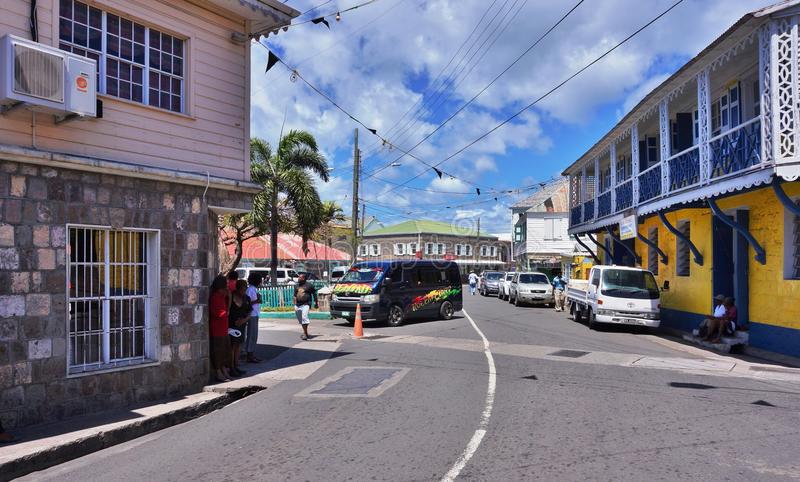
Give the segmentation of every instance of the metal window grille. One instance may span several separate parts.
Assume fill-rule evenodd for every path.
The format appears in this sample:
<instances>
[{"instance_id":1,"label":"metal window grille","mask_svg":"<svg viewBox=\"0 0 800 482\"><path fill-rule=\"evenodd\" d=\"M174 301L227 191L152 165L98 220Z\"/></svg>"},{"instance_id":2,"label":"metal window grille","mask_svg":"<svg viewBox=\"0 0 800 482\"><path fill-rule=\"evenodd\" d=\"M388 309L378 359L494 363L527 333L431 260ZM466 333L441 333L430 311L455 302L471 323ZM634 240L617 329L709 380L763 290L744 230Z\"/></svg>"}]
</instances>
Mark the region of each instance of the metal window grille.
<instances>
[{"instance_id":1,"label":"metal window grille","mask_svg":"<svg viewBox=\"0 0 800 482\"><path fill-rule=\"evenodd\" d=\"M689 244L681 239L677 239L676 250L676 276L690 276L690 251ZM690 238L690 224L688 221L679 224L678 228L687 240Z\"/></svg>"},{"instance_id":2,"label":"metal window grille","mask_svg":"<svg viewBox=\"0 0 800 482\"><path fill-rule=\"evenodd\" d=\"M184 112L185 41L133 21L88 5L76 0L59 0L59 48L98 61L98 92L176 112Z\"/></svg>"},{"instance_id":3,"label":"metal window grille","mask_svg":"<svg viewBox=\"0 0 800 482\"><path fill-rule=\"evenodd\" d=\"M658 262L658 254L656 250L652 247L648 245L648 268L654 275L658 275L658 271L659 267ZM654 245L658 245L658 229L651 229L648 237L650 242L654 244Z\"/></svg>"},{"instance_id":4,"label":"metal window grille","mask_svg":"<svg viewBox=\"0 0 800 482\"><path fill-rule=\"evenodd\" d=\"M70 374L155 361L158 341L156 307L152 298L159 288L153 278L158 275L157 264L156 232L119 230L91 227L69 227L69 236L67 272L68 284L68 367Z\"/></svg>"}]
</instances>

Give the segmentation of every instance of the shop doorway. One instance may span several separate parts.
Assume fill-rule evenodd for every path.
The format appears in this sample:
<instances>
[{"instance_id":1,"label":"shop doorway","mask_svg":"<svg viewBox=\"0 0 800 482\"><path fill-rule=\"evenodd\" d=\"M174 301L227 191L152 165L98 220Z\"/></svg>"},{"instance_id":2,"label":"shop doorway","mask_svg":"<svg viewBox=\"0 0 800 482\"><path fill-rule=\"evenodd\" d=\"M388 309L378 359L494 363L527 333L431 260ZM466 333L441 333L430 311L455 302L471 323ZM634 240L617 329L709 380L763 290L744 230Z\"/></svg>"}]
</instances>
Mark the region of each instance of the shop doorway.
<instances>
[{"instance_id":1,"label":"shop doorway","mask_svg":"<svg viewBox=\"0 0 800 482\"><path fill-rule=\"evenodd\" d=\"M714 215L712 225L712 277L713 291L712 295L721 294L734 297L737 308L740 323L746 322L749 317L748 303L749 299L748 268L749 245L746 239ZM749 215L748 210L739 210L732 214L728 214L743 228L748 229Z\"/></svg>"}]
</instances>

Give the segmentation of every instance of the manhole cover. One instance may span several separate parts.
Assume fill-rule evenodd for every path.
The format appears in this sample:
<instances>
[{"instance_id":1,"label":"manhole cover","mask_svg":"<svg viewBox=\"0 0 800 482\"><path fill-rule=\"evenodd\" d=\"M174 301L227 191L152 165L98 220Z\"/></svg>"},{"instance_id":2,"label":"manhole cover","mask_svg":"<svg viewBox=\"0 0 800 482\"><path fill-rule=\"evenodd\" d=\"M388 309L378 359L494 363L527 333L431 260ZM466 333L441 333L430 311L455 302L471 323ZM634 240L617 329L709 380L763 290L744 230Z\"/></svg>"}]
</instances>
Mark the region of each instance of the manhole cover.
<instances>
[{"instance_id":1,"label":"manhole cover","mask_svg":"<svg viewBox=\"0 0 800 482\"><path fill-rule=\"evenodd\" d=\"M349 367L330 377L300 392L296 396L329 398L334 397L376 397L395 384L408 372L409 368L381 367Z\"/></svg>"},{"instance_id":2,"label":"manhole cover","mask_svg":"<svg viewBox=\"0 0 800 482\"><path fill-rule=\"evenodd\" d=\"M548 355L553 356L573 358L577 358L581 357L590 353L590 352L581 351L573 350L563 350L559 350Z\"/></svg>"}]
</instances>

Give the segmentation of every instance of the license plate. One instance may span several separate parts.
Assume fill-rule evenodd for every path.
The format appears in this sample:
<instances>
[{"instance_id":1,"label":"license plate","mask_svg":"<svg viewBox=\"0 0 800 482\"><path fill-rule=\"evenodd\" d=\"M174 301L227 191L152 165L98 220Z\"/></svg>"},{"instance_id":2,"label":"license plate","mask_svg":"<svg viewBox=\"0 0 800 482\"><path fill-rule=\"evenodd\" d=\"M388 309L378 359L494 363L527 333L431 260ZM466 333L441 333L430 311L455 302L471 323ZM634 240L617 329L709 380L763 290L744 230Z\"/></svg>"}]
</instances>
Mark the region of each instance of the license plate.
<instances>
[{"instance_id":1,"label":"license plate","mask_svg":"<svg viewBox=\"0 0 800 482\"><path fill-rule=\"evenodd\" d=\"M645 323L641 320L628 318L622 318L621 321L628 324L641 325Z\"/></svg>"},{"instance_id":2,"label":"license plate","mask_svg":"<svg viewBox=\"0 0 800 482\"><path fill-rule=\"evenodd\" d=\"M350 316L350 312L342 312L342 316L345 317Z\"/></svg>"}]
</instances>

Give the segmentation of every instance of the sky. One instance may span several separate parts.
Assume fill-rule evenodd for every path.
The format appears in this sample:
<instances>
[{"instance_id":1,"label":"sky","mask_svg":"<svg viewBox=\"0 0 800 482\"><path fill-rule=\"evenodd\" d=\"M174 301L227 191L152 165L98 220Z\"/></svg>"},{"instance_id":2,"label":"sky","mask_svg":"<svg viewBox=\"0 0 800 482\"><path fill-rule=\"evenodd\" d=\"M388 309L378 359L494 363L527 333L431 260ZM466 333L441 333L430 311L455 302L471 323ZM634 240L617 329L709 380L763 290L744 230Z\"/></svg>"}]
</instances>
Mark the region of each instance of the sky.
<instances>
[{"instance_id":1,"label":"sky","mask_svg":"<svg viewBox=\"0 0 800 482\"><path fill-rule=\"evenodd\" d=\"M508 123L440 165L441 178L425 163L435 166L528 105L672 5L675 0L585 0L561 24L479 96L428 139L411 149L485 87L562 17L579 0L544 1L518 0L379 0L341 15L341 21L329 17L330 29L321 24L304 23L261 40L285 62L334 101L397 148L384 143L298 79L292 80L289 69L280 64L265 73L268 49L253 45L251 135L275 144L283 130L300 129L313 133L332 170L329 182L316 182L322 199L337 201L349 216L352 207L353 131L358 127L362 166L361 197L368 213L388 225L411 219L433 219L475 229L480 219L481 231L499 234L510 232L510 204L533 193L535 187L556 177L612 128L640 99L720 35L745 13L776 2L769 0L686 0L639 35ZM366 0L333 0L295 19L295 23L347 9ZM303 13L325 0L288 0L287 4ZM409 150L418 160L402 153Z\"/></svg>"}]
</instances>

